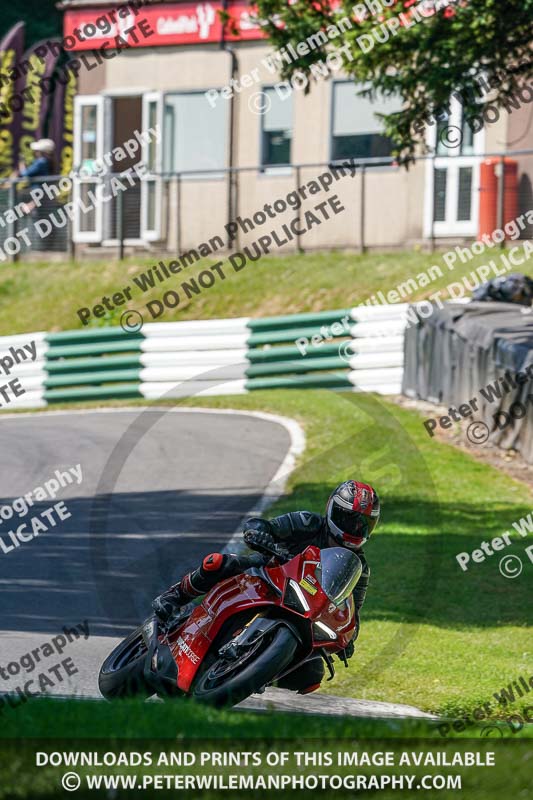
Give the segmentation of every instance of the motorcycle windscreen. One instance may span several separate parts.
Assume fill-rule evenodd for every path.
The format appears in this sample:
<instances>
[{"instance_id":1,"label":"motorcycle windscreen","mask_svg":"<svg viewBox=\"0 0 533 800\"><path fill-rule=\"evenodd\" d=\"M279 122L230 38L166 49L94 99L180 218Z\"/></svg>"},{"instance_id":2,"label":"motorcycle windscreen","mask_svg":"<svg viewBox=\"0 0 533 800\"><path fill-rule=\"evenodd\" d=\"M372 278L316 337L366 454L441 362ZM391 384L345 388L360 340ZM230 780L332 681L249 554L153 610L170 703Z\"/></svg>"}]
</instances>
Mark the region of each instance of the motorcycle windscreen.
<instances>
[{"instance_id":1,"label":"motorcycle windscreen","mask_svg":"<svg viewBox=\"0 0 533 800\"><path fill-rule=\"evenodd\" d=\"M352 593L360 577L362 570L362 563L356 554L344 548L335 547L321 550L321 573L320 580L322 588L332 603L338 606L346 600Z\"/></svg>"}]
</instances>

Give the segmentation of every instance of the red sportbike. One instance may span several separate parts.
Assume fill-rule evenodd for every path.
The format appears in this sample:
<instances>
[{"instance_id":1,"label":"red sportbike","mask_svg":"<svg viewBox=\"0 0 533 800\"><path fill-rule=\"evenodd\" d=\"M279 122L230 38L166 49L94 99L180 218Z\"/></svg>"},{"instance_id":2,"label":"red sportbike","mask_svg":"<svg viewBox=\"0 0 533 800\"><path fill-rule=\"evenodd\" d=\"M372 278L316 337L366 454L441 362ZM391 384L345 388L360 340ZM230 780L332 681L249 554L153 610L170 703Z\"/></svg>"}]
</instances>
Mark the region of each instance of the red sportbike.
<instances>
[{"instance_id":1,"label":"red sportbike","mask_svg":"<svg viewBox=\"0 0 533 800\"><path fill-rule=\"evenodd\" d=\"M321 549L312 545L293 558L277 544L264 558L264 564L221 582L207 594L199 605L182 609L165 627L153 616L117 646L102 665L99 677L100 692L108 699L134 694L167 696L188 695L201 702L216 706L233 705L273 684L287 688L297 685L297 672L311 660L324 659L332 679L334 675L332 655L341 653L355 635L356 619L352 592L361 574L362 565L357 555L346 549L337 547Z\"/></svg>"}]
</instances>

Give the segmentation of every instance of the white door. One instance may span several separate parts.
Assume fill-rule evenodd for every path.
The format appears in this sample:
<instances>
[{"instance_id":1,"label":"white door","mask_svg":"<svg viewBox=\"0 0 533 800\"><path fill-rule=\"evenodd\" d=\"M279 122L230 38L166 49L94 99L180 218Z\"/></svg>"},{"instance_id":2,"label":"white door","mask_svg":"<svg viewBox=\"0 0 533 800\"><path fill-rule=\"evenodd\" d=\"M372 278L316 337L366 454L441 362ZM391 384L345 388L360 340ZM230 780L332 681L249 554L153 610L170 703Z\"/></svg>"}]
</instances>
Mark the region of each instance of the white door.
<instances>
[{"instance_id":1,"label":"white door","mask_svg":"<svg viewBox=\"0 0 533 800\"><path fill-rule=\"evenodd\" d=\"M102 159L104 152L104 97L97 95L92 96L79 96L75 97L74 118L74 169L73 194L75 213L74 217L73 236L75 242L84 243L100 243L103 237L103 204L97 201L95 190L101 182L101 175L97 161Z\"/></svg>"},{"instance_id":2,"label":"white door","mask_svg":"<svg viewBox=\"0 0 533 800\"><path fill-rule=\"evenodd\" d=\"M159 128L159 134L157 138L151 132L148 142L143 142L142 151L142 161L146 168L146 172L141 181L141 239L148 241L156 241L161 239L162 193L162 141L163 97L161 93L155 92L143 94L142 121L142 129L144 133Z\"/></svg>"},{"instance_id":3,"label":"white door","mask_svg":"<svg viewBox=\"0 0 533 800\"><path fill-rule=\"evenodd\" d=\"M484 145L484 132L473 133L470 127L465 121L461 104L455 98L451 101L449 116L431 127L428 132L427 142L436 158L427 160L424 230L425 236L429 236L433 227L433 232L436 237L456 236L476 236L478 229L479 195L479 166Z\"/></svg>"}]
</instances>

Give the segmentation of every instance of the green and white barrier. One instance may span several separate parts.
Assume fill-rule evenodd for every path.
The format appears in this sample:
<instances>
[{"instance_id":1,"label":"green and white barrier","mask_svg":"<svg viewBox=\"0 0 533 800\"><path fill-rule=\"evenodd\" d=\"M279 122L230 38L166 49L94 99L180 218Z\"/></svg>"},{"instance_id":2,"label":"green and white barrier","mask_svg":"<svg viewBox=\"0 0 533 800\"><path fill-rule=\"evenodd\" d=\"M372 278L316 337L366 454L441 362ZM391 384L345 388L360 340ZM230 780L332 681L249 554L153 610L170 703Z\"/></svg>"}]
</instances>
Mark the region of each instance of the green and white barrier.
<instances>
[{"instance_id":1,"label":"green and white barrier","mask_svg":"<svg viewBox=\"0 0 533 800\"><path fill-rule=\"evenodd\" d=\"M33 332L35 333L0 337L0 383L6 388L0 403L0 410L10 410L14 408L34 408L46 405L45 396L45 382L47 377L46 364L46 356L48 349L47 332ZM31 344L35 351L30 354L26 351Z\"/></svg>"},{"instance_id":2,"label":"green and white barrier","mask_svg":"<svg viewBox=\"0 0 533 800\"><path fill-rule=\"evenodd\" d=\"M128 333L119 327L82 329L53 333L40 332L0 338L0 365L3 354L35 341L35 359L15 365L9 377L17 377L25 392L1 408L34 407L61 402L143 397L150 399L193 395L238 394L261 389L296 388L326 388L394 394L400 393L403 369L403 343L407 305L359 307L346 310L290 315L257 319L244 318L147 324L137 333Z\"/></svg>"}]
</instances>

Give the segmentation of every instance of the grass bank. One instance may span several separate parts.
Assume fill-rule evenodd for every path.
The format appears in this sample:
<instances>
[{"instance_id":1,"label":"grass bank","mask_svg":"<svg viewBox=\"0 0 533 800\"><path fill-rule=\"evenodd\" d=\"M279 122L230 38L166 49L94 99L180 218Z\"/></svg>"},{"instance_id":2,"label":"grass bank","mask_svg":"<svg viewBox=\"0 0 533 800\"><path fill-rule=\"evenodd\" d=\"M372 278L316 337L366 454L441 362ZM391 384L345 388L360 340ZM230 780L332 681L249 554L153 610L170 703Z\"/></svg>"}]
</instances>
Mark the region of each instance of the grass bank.
<instances>
[{"instance_id":1,"label":"grass bank","mask_svg":"<svg viewBox=\"0 0 533 800\"><path fill-rule=\"evenodd\" d=\"M174 309L166 309L159 321L249 316L254 317L349 307L365 301L380 290L385 294L403 284L401 294L408 300L422 299L469 274L490 258L498 259L499 250L494 249L464 264L458 259L452 271L447 267L440 252L431 254L415 251L360 255L344 252L316 253L263 258L258 262L248 264L237 273L224 261L224 280L218 279L211 287L188 299L180 291L180 305ZM90 307L127 286L133 286L131 301L95 322L99 324L119 324L120 316L126 308L134 308L144 313L147 302L160 298L167 289L178 289L181 282L191 278L215 262L207 260L187 268L181 273L143 293L134 285L133 278L157 262L157 258L130 258L122 262L111 260L41 263L35 262L4 265L0 266L0 336L39 330L54 331L83 327L75 311L81 307ZM531 259L521 270L533 274ZM432 281L422 277L430 270Z\"/></svg>"}]
</instances>

